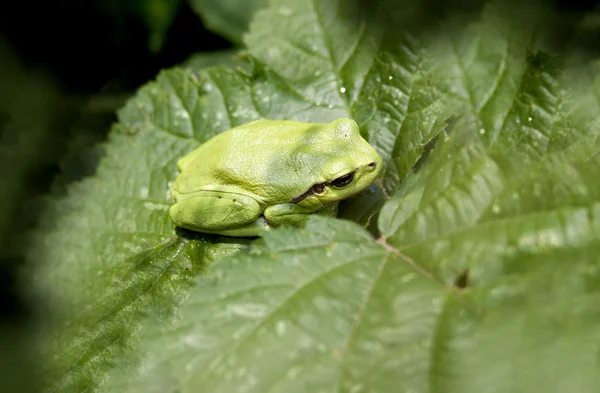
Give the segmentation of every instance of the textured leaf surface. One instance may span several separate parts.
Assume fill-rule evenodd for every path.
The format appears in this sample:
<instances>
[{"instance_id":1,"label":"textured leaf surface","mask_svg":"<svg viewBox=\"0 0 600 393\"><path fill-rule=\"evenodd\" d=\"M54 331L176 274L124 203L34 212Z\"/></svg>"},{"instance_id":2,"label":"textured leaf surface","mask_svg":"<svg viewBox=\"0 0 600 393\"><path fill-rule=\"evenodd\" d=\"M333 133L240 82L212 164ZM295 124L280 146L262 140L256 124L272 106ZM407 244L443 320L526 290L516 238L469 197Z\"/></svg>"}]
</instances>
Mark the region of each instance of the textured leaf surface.
<instances>
[{"instance_id":1,"label":"textured leaf surface","mask_svg":"<svg viewBox=\"0 0 600 393\"><path fill-rule=\"evenodd\" d=\"M265 245L254 247L250 255L237 259L219 262L193 290L182 319L170 333L155 341L168 343L170 351L160 347L152 352L159 357L148 362L159 366L160 373L152 369L133 385L133 391L146 391L170 379L178 383L161 385L159 389L176 389L186 393L202 387L203 391L219 392L240 391L258 392L319 391L349 390L361 378L356 372L363 367L363 352L373 345L382 345L371 341L371 332L363 332L362 326L365 322L376 325L391 318L398 322L412 320L423 328L407 331L404 337L394 337L394 331L388 331L389 344L399 345L402 353L395 361L410 363L412 349L401 344L420 342L431 334L435 324L435 314L440 305L438 285L422 277L416 277L410 267L375 243L371 236L355 225L321 218L313 220L304 231L278 231L265 238ZM383 304L378 303L391 293L382 290L394 281L401 282L406 292L397 292ZM414 301L422 306L416 314L403 306ZM373 304L383 313L392 311L387 315L371 313ZM372 367L377 368L374 357ZM416 291L421 299L415 298Z\"/></svg>"},{"instance_id":2,"label":"textured leaf surface","mask_svg":"<svg viewBox=\"0 0 600 393\"><path fill-rule=\"evenodd\" d=\"M237 50L220 50L222 51L206 52L202 52L196 53L184 61L180 66L183 68L189 68L196 71L199 71L205 68L212 67L225 66L231 68L249 68L247 62L243 61L244 54Z\"/></svg>"},{"instance_id":3,"label":"textured leaf surface","mask_svg":"<svg viewBox=\"0 0 600 393\"><path fill-rule=\"evenodd\" d=\"M56 356L49 373L54 377L53 390L86 389L95 385L98 373L107 370L118 356L125 355L131 346L138 328L146 314L167 314L184 299L192 277L200 272L208 260L232 247L228 243L222 244L214 239L188 235L176 236L167 215L170 183L176 173L175 163L180 156L210 134L204 131L209 123L196 113L201 108L200 81L187 71L174 71L160 76L156 82L145 87L120 113L120 123L114 127L109 141L105 146L106 155L94 176L70 187L68 198L52 203L36 238L37 247L33 248L30 256L33 261L43 261L35 273L35 278L52 299L52 311L56 316L56 337L48 340L47 352ZM205 76L207 81L219 80L220 73ZM223 127L229 127L231 119L223 118ZM217 119L211 119L212 124L219 124Z\"/></svg>"},{"instance_id":4,"label":"textured leaf surface","mask_svg":"<svg viewBox=\"0 0 600 393\"><path fill-rule=\"evenodd\" d=\"M242 68L175 69L163 72L121 110L97 174L71 186L67 197L52 203L30 257L39 264L33 276L53 300L56 323L46 336L50 391L181 392L547 392L592 392L598 383L598 264L600 213L598 145L598 69L585 64L586 73L566 72L558 59L535 49L536 23L527 24L527 13L498 3L487 5L475 20L450 19L426 34L404 31L347 2L318 0L272 0L269 6L256 13L245 38L249 62ZM384 157L386 169L376 188L342 205L342 216L369 227L369 232L349 221L314 217L304 229L280 229L253 243L174 230L166 214L177 159L218 132L258 118L328 121L345 115L357 119L366 138Z\"/></svg>"},{"instance_id":5,"label":"textured leaf surface","mask_svg":"<svg viewBox=\"0 0 600 393\"><path fill-rule=\"evenodd\" d=\"M490 392L520 391L593 391L598 382L596 352L585 348L600 336L596 326L600 318L596 305L598 298L598 240L579 247L535 254L526 252L504 258L503 278L480 283L467 291L441 282L390 247L382 247L356 226L318 218L303 231L272 233L251 255L218 262L211 270L211 274L200 279L191 293L181 318L170 330L149 336L147 367L128 387L120 385L113 391L156 392L167 390L220 392L357 391L391 392L402 390L445 392L478 391L483 386ZM558 366L565 376L553 372Z\"/></svg>"}]
</instances>

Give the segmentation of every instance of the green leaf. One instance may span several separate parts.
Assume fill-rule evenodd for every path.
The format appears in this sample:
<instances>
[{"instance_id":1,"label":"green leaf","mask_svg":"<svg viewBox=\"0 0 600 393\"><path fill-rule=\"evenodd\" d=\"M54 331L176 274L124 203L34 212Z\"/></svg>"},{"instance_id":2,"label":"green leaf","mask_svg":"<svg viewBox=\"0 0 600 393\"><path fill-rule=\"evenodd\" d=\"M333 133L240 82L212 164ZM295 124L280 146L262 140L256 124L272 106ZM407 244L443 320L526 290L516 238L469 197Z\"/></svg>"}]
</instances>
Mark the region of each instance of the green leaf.
<instances>
[{"instance_id":1,"label":"green leaf","mask_svg":"<svg viewBox=\"0 0 600 393\"><path fill-rule=\"evenodd\" d=\"M390 391L593 392L599 374L596 349L598 289L597 251L600 246L599 136L598 69L589 64L581 65L587 73L568 72L561 58L539 50L535 44L543 18L527 23L530 8L489 3L479 15L444 19L434 31L406 31L347 1L275 0L255 14L246 37L246 67L178 68L162 72L121 109L96 174L70 186L66 197L51 202L31 249L34 283L52 298L54 320L44 336L49 391L309 392L386 392ZM313 217L304 229L279 229L254 242L176 231L166 215L178 158L223 130L260 118L329 121L342 116L352 116L386 163L381 182L368 192L341 205L341 218L356 220L370 231L346 220ZM391 14L386 20L402 20L401 15Z\"/></svg>"},{"instance_id":2,"label":"green leaf","mask_svg":"<svg viewBox=\"0 0 600 393\"><path fill-rule=\"evenodd\" d=\"M167 214L170 201L170 184L176 174L176 159L219 130L231 127L232 121L243 123L251 120L252 112L240 112L227 118L229 101L222 100L224 90L231 102L247 99L244 90L238 90L239 79L234 72L216 70L197 77L189 71L175 71L161 74L156 82L146 85L119 113L120 123L113 128L109 142L104 146L106 154L94 176L72 185L66 198L52 203L35 237L36 245L30 252L30 260L42 261L34 273L39 287L52 297L56 318L46 350L47 354L58 353L48 373L52 390L91 389L98 383L98 373L106 372L120 356L128 356L135 344L135 338L146 315L169 315L184 299L192 277L202 272L203 266L221 254L242 247L244 241L231 242L187 233L176 235Z\"/></svg>"},{"instance_id":3,"label":"green leaf","mask_svg":"<svg viewBox=\"0 0 600 393\"><path fill-rule=\"evenodd\" d=\"M220 1L202 0L190 0L190 4L197 13L201 16L203 21L207 28L227 38L236 44L241 44L243 35L247 31L250 20L255 12L268 4L268 0L224 0Z\"/></svg>"},{"instance_id":4,"label":"green leaf","mask_svg":"<svg viewBox=\"0 0 600 393\"><path fill-rule=\"evenodd\" d=\"M410 267L389 256L369 235L354 224L315 217L304 230L278 230L265 237L264 244L254 247L250 255L218 262L209 275L197 282L180 320L169 333L163 334L147 362L158 366L141 375L127 391L152 391L153 386L163 390L194 391L201 387L202 391L221 392L236 391L242 385L250 392L304 391L302 385L315 391L347 390L348 379L344 374L359 358L355 348L362 346L355 334L364 320L364 311L369 310L374 290L383 286L378 279L386 282L412 274ZM421 309L423 329L401 339L410 343L426 337L436 321L425 316L437 306L429 300L427 307ZM422 278L406 284L406 289L418 290L431 295L437 291L437 285ZM397 304L411 301L415 296L408 291L407 296L396 299ZM401 314L397 318L409 322L411 313Z\"/></svg>"},{"instance_id":5,"label":"green leaf","mask_svg":"<svg viewBox=\"0 0 600 393\"><path fill-rule=\"evenodd\" d=\"M242 60L245 58L244 54L237 50L221 50L223 51L205 52L199 52L194 54L184 61L180 66L183 68L189 68L195 71L200 71L205 68L221 66L225 66L229 68L237 68L239 67L248 72L248 63Z\"/></svg>"},{"instance_id":6,"label":"green leaf","mask_svg":"<svg viewBox=\"0 0 600 393\"><path fill-rule=\"evenodd\" d=\"M469 83L472 73L465 79L449 78L455 85L450 90L467 92L467 96L486 96L485 110L471 106L482 99L465 99L464 118L429 157L429 165L403 185L381 212L380 226L388 241L410 257L420 260L444 282L450 284L467 270L472 280L484 280L502 273L497 264L500 258L520 250L538 247L553 249L593 240L598 222L594 184L588 174L597 174L597 166L588 163L583 167L572 166L584 161L599 149L581 148L581 144L598 137L598 127L575 127L589 122L577 115L581 107L571 107L570 98L564 89L554 59L542 53L521 56L526 67L515 68L514 72L492 73L487 83L472 84L470 89L460 89ZM507 50L505 56L491 57L484 53L481 60L488 69L501 69L512 51ZM504 94L489 90L489 86L501 86L508 79L519 81L510 102ZM479 45L478 38L468 37L455 46ZM484 20L478 27L496 29L496 23ZM495 125L485 121L490 118L504 119ZM464 67L464 59L455 58L458 67ZM482 68L475 57L472 68ZM587 230L569 233L581 225ZM588 114L587 118L597 118L597 108L596 115ZM476 262L485 257L485 263Z\"/></svg>"},{"instance_id":7,"label":"green leaf","mask_svg":"<svg viewBox=\"0 0 600 393\"><path fill-rule=\"evenodd\" d=\"M213 267L210 275L199 279L180 318L170 329L149 336L145 369L127 385L119 385L114 391L140 392L177 391L231 392L241 388L249 392L329 391L375 391L388 392L402 390L451 392L476 391L482 386L493 392L516 391L514 386L531 391L593 391L598 381L594 351L584 348L598 338L598 261L599 241L550 253L525 253L505 258L505 276L464 292L443 284L414 266L414 261L387 246L381 247L355 225L314 217L304 231L278 231L265 236L265 244L255 247L252 254L223 260ZM550 373L558 364L567 376Z\"/></svg>"},{"instance_id":8,"label":"green leaf","mask_svg":"<svg viewBox=\"0 0 600 393\"><path fill-rule=\"evenodd\" d=\"M488 283L473 291L470 297L477 302L477 312L465 310L463 305L453 299L446 303L437 328L436 347L430 390L448 392L480 391L484 385L487 392L535 391L574 392L593 392L599 384L597 359L588 343L598 341L598 331L596 327L600 317L596 306L598 299L598 254L600 244L596 241L580 248L567 247L559 251L535 255L519 255L505 260L506 269L502 278Z\"/></svg>"}]
</instances>

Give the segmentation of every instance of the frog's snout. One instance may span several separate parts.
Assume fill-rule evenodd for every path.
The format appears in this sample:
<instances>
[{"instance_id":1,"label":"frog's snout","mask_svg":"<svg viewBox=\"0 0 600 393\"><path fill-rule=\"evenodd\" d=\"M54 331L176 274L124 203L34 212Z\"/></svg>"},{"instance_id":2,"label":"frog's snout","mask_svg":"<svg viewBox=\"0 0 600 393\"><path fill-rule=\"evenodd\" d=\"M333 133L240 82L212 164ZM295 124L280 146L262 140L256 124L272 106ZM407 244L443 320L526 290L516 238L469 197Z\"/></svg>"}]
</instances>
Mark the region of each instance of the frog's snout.
<instances>
[{"instance_id":1,"label":"frog's snout","mask_svg":"<svg viewBox=\"0 0 600 393\"><path fill-rule=\"evenodd\" d=\"M383 168L381 159L377 159L376 157L370 157L372 161L367 161L358 168L357 167L357 172L362 173L365 177L366 183L372 183L375 179L380 173Z\"/></svg>"}]
</instances>

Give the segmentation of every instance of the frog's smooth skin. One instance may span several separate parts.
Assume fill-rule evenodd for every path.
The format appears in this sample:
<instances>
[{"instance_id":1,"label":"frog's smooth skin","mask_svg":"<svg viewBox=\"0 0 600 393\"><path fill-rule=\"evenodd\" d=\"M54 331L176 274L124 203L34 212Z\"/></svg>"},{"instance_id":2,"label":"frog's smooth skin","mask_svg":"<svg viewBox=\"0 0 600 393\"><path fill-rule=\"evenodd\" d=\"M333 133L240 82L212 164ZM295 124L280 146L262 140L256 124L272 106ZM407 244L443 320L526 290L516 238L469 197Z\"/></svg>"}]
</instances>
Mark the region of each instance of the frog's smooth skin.
<instances>
[{"instance_id":1,"label":"frog's smooth skin","mask_svg":"<svg viewBox=\"0 0 600 393\"><path fill-rule=\"evenodd\" d=\"M310 123L276 120L260 120L231 129L217 135L178 161L178 168L181 172L174 182L172 192L175 203L169 210L171 218L176 225L193 231L231 236L259 236L272 227L301 224L313 213L336 216L339 201L349 197L368 187L376 180L382 169L382 160L376 151L361 136L356 122L348 118L342 118L329 123Z\"/></svg>"}]
</instances>

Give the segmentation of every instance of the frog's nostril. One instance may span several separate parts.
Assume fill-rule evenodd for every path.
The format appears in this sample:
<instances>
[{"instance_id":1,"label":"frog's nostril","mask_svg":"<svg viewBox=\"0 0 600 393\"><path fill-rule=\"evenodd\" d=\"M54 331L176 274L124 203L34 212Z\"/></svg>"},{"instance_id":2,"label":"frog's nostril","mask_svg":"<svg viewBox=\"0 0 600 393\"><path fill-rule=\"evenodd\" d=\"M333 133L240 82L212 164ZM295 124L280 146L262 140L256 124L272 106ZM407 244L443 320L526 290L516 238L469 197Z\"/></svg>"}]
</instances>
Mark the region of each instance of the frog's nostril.
<instances>
[{"instance_id":1,"label":"frog's nostril","mask_svg":"<svg viewBox=\"0 0 600 393\"><path fill-rule=\"evenodd\" d=\"M376 167L376 163L374 162L372 162L367 165L371 168L375 168Z\"/></svg>"}]
</instances>

